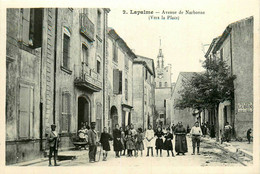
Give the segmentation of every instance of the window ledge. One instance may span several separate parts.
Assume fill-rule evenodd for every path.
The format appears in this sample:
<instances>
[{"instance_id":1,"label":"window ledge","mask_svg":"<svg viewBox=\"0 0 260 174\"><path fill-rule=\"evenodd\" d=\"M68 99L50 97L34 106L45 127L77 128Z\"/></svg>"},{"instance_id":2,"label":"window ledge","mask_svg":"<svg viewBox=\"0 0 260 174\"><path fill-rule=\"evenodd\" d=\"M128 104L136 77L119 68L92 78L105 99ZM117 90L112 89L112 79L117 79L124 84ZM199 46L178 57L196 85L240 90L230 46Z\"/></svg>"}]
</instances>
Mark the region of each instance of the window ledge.
<instances>
[{"instance_id":1,"label":"window ledge","mask_svg":"<svg viewBox=\"0 0 260 174\"><path fill-rule=\"evenodd\" d=\"M63 66L61 66L61 70L71 75L72 73L72 71L67 68Z\"/></svg>"}]
</instances>

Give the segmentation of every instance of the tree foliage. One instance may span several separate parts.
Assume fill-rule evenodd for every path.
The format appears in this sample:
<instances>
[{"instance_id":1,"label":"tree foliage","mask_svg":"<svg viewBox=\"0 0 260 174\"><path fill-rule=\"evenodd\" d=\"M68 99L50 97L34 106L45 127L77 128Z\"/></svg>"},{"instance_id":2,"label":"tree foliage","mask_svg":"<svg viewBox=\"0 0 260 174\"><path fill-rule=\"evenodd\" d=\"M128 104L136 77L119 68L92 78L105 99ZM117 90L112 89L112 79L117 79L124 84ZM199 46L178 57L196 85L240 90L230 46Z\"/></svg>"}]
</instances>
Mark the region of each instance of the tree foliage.
<instances>
[{"instance_id":1,"label":"tree foliage","mask_svg":"<svg viewBox=\"0 0 260 174\"><path fill-rule=\"evenodd\" d=\"M205 69L205 71L200 73L195 73L190 80L185 80L181 83L183 83L183 88L180 92L181 97L176 102L175 107L181 109L190 108L198 110L215 108L213 107L217 106L221 102L228 100L232 100L234 92L234 87L233 83L235 76L231 74L229 66L223 61L219 59L213 61L208 59L203 62L203 66Z\"/></svg>"}]
</instances>

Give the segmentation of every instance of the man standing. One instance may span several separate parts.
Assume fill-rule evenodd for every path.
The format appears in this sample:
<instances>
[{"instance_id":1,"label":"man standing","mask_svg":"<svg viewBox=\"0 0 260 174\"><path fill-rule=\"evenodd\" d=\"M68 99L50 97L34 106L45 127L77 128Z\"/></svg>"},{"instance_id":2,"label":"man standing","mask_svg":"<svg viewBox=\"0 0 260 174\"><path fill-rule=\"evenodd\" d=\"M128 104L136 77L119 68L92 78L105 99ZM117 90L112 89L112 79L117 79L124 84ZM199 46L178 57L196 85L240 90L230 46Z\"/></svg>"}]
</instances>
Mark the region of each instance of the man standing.
<instances>
[{"instance_id":1,"label":"man standing","mask_svg":"<svg viewBox=\"0 0 260 174\"><path fill-rule=\"evenodd\" d=\"M97 132L95 131L95 127L96 123L95 122L91 122L91 128L88 132L88 136L89 148L89 161L90 163L94 163L96 161L95 156L96 158L97 146Z\"/></svg>"},{"instance_id":2,"label":"man standing","mask_svg":"<svg viewBox=\"0 0 260 174\"><path fill-rule=\"evenodd\" d=\"M195 124L192 128L190 133L192 137L192 141L193 151L192 155L196 154L195 153L195 148L197 144L197 154L200 155L199 151L200 143L200 139L202 135L202 131L200 127L199 126L199 122L195 122Z\"/></svg>"},{"instance_id":3,"label":"man standing","mask_svg":"<svg viewBox=\"0 0 260 174\"><path fill-rule=\"evenodd\" d=\"M186 152L188 152L186 137L186 131L182 124L182 122L178 122L178 125L176 126L174 134L176 135L175 142L175 151L178 153L175 155L179 155L179 153L182 153L184 156Z\"/></svg>"},{"instance_id":4,"label":"man standing","mask_svg":"<svg viewBox=\"0 0 260 174\"><path fill-rule=\"evenodd\" d=\"M49 143L49 149L50 147L49 154L49 166L52 166L51 161L52 155L54 151L54 165L57 166L58 166L57 162L56 159L57 161L58 148L58 144L60 140L60 139L57 132L55 131L56 127L56 125L54 124L51 125L51 130L49 134L48 135L47 140Z\"/></svg>"}]
</instances>

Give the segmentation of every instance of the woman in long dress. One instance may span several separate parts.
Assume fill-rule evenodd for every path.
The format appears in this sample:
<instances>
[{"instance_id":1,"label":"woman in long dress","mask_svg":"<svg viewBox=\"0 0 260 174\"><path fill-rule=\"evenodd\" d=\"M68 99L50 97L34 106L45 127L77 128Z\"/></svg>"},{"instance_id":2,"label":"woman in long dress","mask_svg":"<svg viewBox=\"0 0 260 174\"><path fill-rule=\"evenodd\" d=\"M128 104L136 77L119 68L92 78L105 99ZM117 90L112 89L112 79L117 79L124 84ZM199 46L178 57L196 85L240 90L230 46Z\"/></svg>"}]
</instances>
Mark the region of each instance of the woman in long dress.
<instances>
[{"instance_id":1,"label":"woman in long dress","mask_svg":"<svg viewBox=\"0 0 260 174\"><path fill-rule=\"evenodd\" d=\"M156 148L155 146L156 150L156 154L158 157L158 150L160 150L160 155L162 158L162 150L164 145L163 142L163 138L164 134L161 128L162 127L158 127L156 132L155 135L157 137L156 140L156 144L155 142Z\"/></svg>"},{"instance_id":2,"label":"woman in long dress","mask_svg":"<svg viewBox=\"0 0 260 174\"><path fill-rule=\"evenodd\" d=\"M175 129L175 150L177 154L175 155L179 155L181 152L184 156L186 152L188 152L187 144L186 135L186 131L182 124L182 122L178 122L178 124L176 128Z\"/></svg>"},{"instance_id":3,"label":"woman in long dress","mask_svg":"<svg viewBox=\"0 0 260 174\"><path fill-rule=\"evenodd\" d=\"M146 144L147 150L147 158L149 155L149 149L151 149L151 154L153 157L153 143L154 145L153 141L154 137L154 132L151 125L149 125L147 131L146 129L145 138L147 140Z\"/></svg>"}]
</instances>

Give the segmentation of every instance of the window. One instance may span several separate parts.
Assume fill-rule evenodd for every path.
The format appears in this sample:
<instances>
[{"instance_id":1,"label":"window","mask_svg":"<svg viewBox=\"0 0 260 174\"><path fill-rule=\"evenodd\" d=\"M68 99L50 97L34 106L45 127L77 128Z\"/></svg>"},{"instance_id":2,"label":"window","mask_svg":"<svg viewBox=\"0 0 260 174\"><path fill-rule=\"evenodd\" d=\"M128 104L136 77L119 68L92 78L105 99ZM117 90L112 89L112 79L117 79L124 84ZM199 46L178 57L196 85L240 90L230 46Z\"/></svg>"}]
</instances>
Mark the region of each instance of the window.
<instances>
[{"instance_id":1,"label":"window","mask_svg":"<svg viewBox=\"0 0 260 174\"><path fill-rule=\"evenodd\" d=\"M61 119L61 131L64 132L69 132L70 117L71 117L70 107L71 103L70 105L71 98L70 94L67 92L63 92L62 95L62 111L61 116L62 114Z\"/></svg>"},{"instance_id":2,"label":"window","mask_svg":"<svg viewBox=\"0 0 260 174\"><path fill-rule=\"evenodd\" d=\"M114 69L113 72L113 93L116 94L122 94L122 71L117 70L119 69Z\"/></svg>"},{"instance_id":3,"label":"window","mask_svg":"<svg viewBox=\"0 0 260 174\"><path fill-rule=\"evenodd\" d=\"M19 134L18 132L19 138L32 138L33 136L33 131L34 107L34 91L33 87L28 85L20 84L20 90L19 109Z\"/></svg>"},{"instance_id":4,"label":"window","mask_svg":"<svg viewBox=\"0 0 260 174\"><path fill-rule=\"evenodd\" d=\"M129 80L125 79L125 99L128 100L128 81Z\"/></svg>"},{"instance_id":5,"label":"window","mask_svg":"<svg viewBox=\"0 0 260 174\"><path fill-rule=\"evenodd\" d=\"M145 78L147 81L148 76L148 72L146 68L145 73Z\"/></svg>"},{"instance_id":6,"label":"window","mask_svg":"<svg viewBox=\"0 0 260 174\"><path fill-rule=\"evenodd\" d=\"M164 100L164 107L166 107L166 100Z\"/></svg>"},{"instance_id":7,"label":"window","mask_svg":"<svg viewBox=\"0 0 260 174\"><path fill-rule=\"evenodd\" d=\"M113 45L113 61L118 62L118 47L117 49L115 42Z\"/></svg>"},{"instance_id":8,"label":"window","mask_svg":"<svg viewBox=\"0 0 260 174\"><path fill-rule=\"evenodd\" d=\"M128 69L129 67L129 63L127 55L124 56L125 62L125 68Z\"/></svg>"},{"instance_id":9,"label":"window","mask_svg":"<svg viewBox=\"0 0 260 174\"><path fill-rule=\"evenodd\" d=\"M165 82L165 87L167 87L167 82Z\"/></svg>"},{"instance_id":10,"label":"window","mask_svg":"<svg viewBox=\"0 0 260 174\"><path fill-rule=\"evenodd\" d=\"M67 68L68 70L69 68L69 51L70 41L70 37L66 34L64 32L63 45L63 67Z\"/></svg>"},{"instance_id":11,"label":"window","mask_svg":"<svg viewBox=\"0 0 260 174\"><path fill-rule=\"evenodd\" d=\"M163 83L159 82L159 87L162 87L162 84Z\"/></svg>"},{"instance_id":12,"label":"window","mask_svg":"<svg viewBox=\"0 0 260 174\"><path fill-rule=\"evenodd\" d=\"M88 66L89 62L88 63L89 51L86 45L84 44L82 44L82 62L84 62L84 64Z\"/></svg>"},{"instance_id":13,"label":"window","mask_svg":"<svg viewBox=\"0 0 260 174\"><path fill-rule=\"evenodd\" d=\"M24 44L33 48L36 48L41 47L42 43L42 31L43 13L41 8L36 8L28 9L30 8L26 8L22 9L22 40Z\"/></svg>"},{"instance_id":14,"label":"window","mask_svg":"<svg viewBox=\"0 0 260 174\"><path fill-rule=\"evenodd\" d=\"M97 35L101 36L101 13L98 9L97 12Z\"/></svg>"},{"instance_id":15,"label":"window","mask_svg":"<svg viewBox=\"0 0 260 174\"><path fill-rule=\"evenodd\" d=\"M100 62L101 61L97 60L97 73L100 74Z\"/></svg>"}]
</instances>

